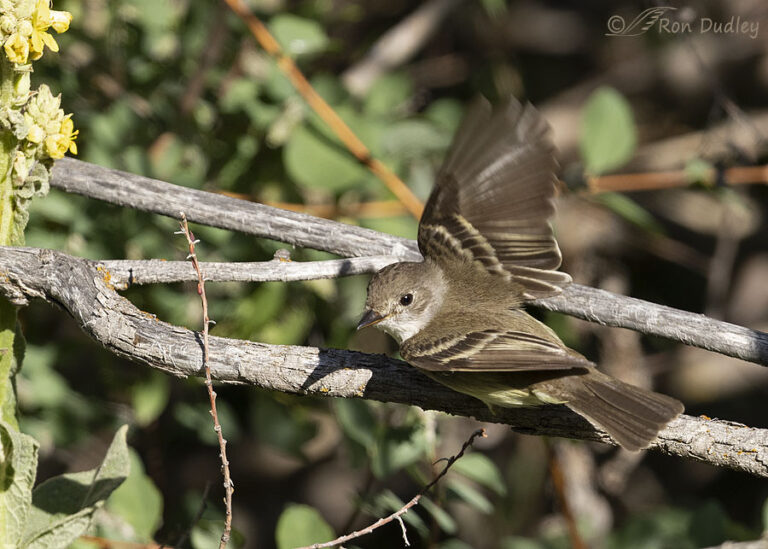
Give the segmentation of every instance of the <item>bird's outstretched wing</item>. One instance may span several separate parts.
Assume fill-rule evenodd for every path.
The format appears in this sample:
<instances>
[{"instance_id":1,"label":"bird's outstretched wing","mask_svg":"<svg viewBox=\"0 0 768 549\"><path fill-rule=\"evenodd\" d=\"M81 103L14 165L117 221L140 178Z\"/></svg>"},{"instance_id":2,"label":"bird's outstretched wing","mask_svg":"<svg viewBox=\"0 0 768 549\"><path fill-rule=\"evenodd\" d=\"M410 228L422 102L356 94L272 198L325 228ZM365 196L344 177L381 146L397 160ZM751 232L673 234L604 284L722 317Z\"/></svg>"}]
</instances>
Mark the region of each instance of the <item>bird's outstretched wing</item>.
<instances>
[{"instance_id":1,"label":"bird's outstretched wing","mask_svg":"<svg viewBox=\"0 0 768 549\"><path fill-rule=\"evenodd\" d=\"M474 102L454 138L451 148L441 169L419 225L418 242L421 253L439 263L466 259L477 262L488 271L510 279L522 286L525 298L534 299L558 293L571 279L569 275L556 271L561 262L561 254L549 222L554 212L553 198L556 180L555 173L557 165L547 123L531 105L524 106L512 97L494 110L484 98Z\"/></svg>"},{"instance_id":2,"label":"bird's outstretched wing","mask_svg":"<svg viewBox=\"0 0 768 549\"><path fill-rule=\"evenodd\" d=\"M401 355L408 363L429 371L512 371L557 370L592 367L593 364L578 354L548 340L527 332L512 330L489 329L462 334L448 336L435 340L419 334L405 341L400 348Z\"/></svg>"}]
</instances>

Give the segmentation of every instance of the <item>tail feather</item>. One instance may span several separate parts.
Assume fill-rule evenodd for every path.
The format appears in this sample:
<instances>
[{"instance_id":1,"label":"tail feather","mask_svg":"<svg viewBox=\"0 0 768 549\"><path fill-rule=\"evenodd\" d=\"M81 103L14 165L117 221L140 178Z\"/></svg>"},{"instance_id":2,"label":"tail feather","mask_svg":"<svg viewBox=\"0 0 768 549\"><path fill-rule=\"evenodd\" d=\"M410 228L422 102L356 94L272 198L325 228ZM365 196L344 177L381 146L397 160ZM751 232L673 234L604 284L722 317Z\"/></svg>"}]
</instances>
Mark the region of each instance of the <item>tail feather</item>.
<instances>
[{"instance_id":1,"label":"tail feather","mask_svg":"<svg viewBox=\"0 0 768 549\"><path fill-rule=\"evenodd\" d=\"M579 377L584 382L578 384L570 383L560 386L563 399L568 407L608 433L615 441L628 450L635 451L646 448L655 440L659 432L672 420L683 412L684 406L674 398L627 384L592 369L589 374Z\"/></svg>"}]
</instances>

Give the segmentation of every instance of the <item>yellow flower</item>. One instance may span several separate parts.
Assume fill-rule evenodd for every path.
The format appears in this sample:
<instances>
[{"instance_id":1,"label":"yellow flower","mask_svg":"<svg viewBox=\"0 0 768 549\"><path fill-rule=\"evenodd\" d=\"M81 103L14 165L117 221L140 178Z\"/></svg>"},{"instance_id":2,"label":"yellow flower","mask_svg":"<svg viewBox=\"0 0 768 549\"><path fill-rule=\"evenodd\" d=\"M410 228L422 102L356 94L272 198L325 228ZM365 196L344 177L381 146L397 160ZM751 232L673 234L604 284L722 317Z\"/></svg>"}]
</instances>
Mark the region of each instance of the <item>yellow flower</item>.
<instances>
[{"instance_id":1,"label":"yellow flower","mask_svg":"<svg viewBox=\"0 0 768 549\"><path fill-rule=\"evenodd\" d=\"M71 114L66 116L62 122L59 133L51 135L45 138L44 145L46 153L53 159L59 159L63 158L67 151L75 155L77 154L77 147L75 142L80 130L74 130Z\"/></svg>"},{"instance_id":2,"label":"yellow flower","mask_svg":"<svg viewBox=\"0 0 768 549\"><path fill-rule=\"evenodd\" d=\"M39 59L42 55L44 46L48 46L53 52L59 52L59 47L52 35L47 32L53 22L48 4L48 0L38 0L35 10L32 15L32 22L33 28L29 42L32 60Z\"/></svg>"},{"instance_id":3,"label":"yellow flower","mask_svg":"<svg viewBox=\"0 0 768 549\"><path fill-rule=\"evenodd\" d=\"M18 33L14 33L5 41L4 48L8 59L13 63L22 65L26 63L29 55L29 46L27 40Z\"/></svg>"},{"instance_id":4,"label":"yellow flower","mask_svg":"<svg viewBox=\"0 0 768 549\"><path fill-rule=\"evenodd\" d=\"M51 10L51 25L57 33L62 33L67 31L69 27L72 20L72 13L65 11L61 11Z\"/></svg>"}]
</instances>

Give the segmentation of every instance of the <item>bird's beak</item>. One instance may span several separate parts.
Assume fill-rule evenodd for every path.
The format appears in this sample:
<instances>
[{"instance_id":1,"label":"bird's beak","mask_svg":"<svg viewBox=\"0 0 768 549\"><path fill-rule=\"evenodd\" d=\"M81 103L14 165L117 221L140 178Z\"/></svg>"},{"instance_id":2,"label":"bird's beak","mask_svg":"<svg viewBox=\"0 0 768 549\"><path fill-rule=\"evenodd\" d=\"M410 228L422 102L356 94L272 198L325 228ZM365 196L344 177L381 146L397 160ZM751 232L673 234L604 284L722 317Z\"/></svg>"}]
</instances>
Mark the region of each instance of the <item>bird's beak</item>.
<instances>
[{"instance_id":1,"label":"bird's beak","mask_svg":"<svg viewBox=\"0 0 768 549\"><path fill-rule=\"evenodd\" d=\"M371 309L367 309L364 313L358 324L357 329L358 330L374 325L380 322L386 318L386 317Z\"/></svg>"}]
</instances>

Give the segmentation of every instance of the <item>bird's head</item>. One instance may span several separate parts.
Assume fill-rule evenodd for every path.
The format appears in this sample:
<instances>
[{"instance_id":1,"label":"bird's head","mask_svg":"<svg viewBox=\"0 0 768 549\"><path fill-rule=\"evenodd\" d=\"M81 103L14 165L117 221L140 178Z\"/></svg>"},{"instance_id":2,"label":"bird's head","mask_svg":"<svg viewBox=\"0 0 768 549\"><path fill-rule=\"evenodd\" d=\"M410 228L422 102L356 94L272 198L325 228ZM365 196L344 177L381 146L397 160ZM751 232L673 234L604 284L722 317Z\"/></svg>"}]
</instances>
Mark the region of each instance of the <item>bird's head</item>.
<instances>
[{"instance_id":1,"label":"bird's head","mask_svg":"<svg viewBox=\"0 0 768 549\"><path fill-rule=\"evenodd\" d=\"M426 326L440 307L446 284L440 269L430 262L404 262L390 265L377 272L369 283L365 311L358 325L358 330L370 326L376 326L391 335L400 343L410 338Z\"/></svg>"}]
</instances>

